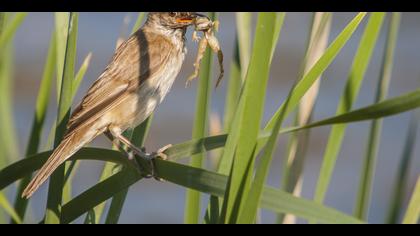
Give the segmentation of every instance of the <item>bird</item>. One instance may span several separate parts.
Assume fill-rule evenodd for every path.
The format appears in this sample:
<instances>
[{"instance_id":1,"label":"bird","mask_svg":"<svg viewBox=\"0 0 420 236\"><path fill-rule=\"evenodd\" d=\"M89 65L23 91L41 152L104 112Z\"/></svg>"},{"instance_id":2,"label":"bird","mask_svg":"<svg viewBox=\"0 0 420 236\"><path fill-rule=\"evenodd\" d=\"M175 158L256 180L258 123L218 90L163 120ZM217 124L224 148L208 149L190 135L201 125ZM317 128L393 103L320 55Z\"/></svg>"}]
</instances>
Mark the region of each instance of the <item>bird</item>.
<instances>
[{"instance_id":1,"label":"bird","mask_svg":"<svg viewBox=\"0 0 420 236\"><path fill-rule=\"evenodd\" d=\"M194 12L150 12L143 26L134 33L118 47L108 65L88 90L81 102L74 110L67 124L67 130L61 142L22 193L23 198L30 198L34 193L49 177L59 166L84 146L103 133L113 141L122 143L131 149L133 153L147 160L151 160L156 157L155 153L146 153L144 149L138 148L122 135L125 130L136 127L149 117L166 96L180 71L187 52L185 35L188 27L194 24L195 18L204 16Z\"/></svg>"}]
</instances>

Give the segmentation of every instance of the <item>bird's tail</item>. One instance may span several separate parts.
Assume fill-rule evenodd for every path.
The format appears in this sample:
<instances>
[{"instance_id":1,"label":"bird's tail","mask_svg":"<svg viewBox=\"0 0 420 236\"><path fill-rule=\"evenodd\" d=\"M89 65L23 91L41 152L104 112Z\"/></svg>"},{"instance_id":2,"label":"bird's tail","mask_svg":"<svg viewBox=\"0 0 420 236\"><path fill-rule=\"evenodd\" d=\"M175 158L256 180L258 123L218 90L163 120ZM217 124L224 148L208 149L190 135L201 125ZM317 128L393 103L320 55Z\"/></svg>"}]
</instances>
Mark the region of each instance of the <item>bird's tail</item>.
<instances>
[{"instance_id":1,"label":"bird's tail","mask_svg":"<svg viewBox=\"0 0 420 236\"><path fill-rule=\"evenodd\" d=\"M26 198L30 198L35 191L39 188L58 167L80 149L86 144L96 137L99 134L90 132L84 128L83 128L76 131L74 131L65 136L59 145L53 152L47 161L25 189L22 194L22 197Z\"/></svg>"}]
</instances>

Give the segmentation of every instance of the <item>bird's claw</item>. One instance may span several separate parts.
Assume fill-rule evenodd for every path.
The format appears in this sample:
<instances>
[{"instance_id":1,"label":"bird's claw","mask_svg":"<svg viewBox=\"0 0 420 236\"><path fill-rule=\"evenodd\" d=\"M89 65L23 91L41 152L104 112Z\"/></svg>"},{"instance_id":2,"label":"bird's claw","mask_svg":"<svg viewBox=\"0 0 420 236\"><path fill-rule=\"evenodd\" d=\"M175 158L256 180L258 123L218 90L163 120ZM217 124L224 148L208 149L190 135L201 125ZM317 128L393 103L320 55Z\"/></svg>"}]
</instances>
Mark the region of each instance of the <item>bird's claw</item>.
<instances>
[{"instance_id":1,"label":"bird's claw","mask_svg":"<svg viewBox=\"0 0 420 236\"><path fill-rule=\"evenodd\" d=\"M162 178L158 177L156 173L155 160L157 158L164 160L167 160L168 158L167 154L163 153L169 148L172 147L172 144L169 144L157 150L157 152L152 153L153 159L152 157L151 164L151 176L156 180L161 182L164 181Z\"/></svg>"},{"instance_id":2,"label":"bird's claw","mask_svg":"<svg viewBox=\"0 0 420 236\"><path fill-rule=\"evenodd\" d=\"M145 178L153 178L159 181L163 181L163 179L158 177L156 171L156 167L155 162L156 158L163 159L161 160L166 160L169 158L168 157L164 152L173 145L171 144L169 144L159 149L155 152L149 153L146 152L145 148L140 149L145 152L141 153L143 154L138 156L142 157L145 160L149 162L151 170L149 171L152 173L142 176ZM146 171L142 171L143 174Z\"/></svg>"}]
</instances>

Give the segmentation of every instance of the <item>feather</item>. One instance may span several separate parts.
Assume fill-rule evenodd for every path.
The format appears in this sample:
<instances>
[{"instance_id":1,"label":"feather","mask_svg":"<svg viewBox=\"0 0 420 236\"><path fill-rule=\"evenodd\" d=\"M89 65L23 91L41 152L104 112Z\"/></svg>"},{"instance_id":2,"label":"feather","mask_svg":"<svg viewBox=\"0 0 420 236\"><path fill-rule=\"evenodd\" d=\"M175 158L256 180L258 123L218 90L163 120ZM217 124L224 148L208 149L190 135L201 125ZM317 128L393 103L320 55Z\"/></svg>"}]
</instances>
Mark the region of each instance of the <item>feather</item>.
<instances>
[{"instance_id":1,"label":"feather","mask_svg":"<svg viewBox=\"0 0 420 236\"><path fill-rule=\"evenodd\" d=\"M25 189L22 194L22 197L29 198L47 179L58 167L75 153L87 143L89 142L102 132L93 132L86 130L79 130L79 132L75 132L68 134L54 151L47 161Z\"/></svg>"}]
</instances>

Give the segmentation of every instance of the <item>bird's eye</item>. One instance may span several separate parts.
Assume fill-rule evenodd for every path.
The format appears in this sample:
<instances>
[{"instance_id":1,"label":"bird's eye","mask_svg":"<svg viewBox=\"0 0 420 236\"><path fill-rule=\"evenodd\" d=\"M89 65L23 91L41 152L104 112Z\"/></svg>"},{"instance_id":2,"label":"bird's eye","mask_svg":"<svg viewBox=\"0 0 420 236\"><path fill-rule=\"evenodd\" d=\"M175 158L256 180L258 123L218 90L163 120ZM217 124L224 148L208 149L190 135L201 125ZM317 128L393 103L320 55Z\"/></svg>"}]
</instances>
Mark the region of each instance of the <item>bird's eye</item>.
<instances>
[{"instance_id":1,"label":"bird's eye","mask_svg":"<svg viewBox=\"0 0 420 236\"><path fill-rule=\"evenodd\" d=\"M171 12L168 14L172 17L175 17L177 15L176 12Z\"/></svg>"}]
</instances>

